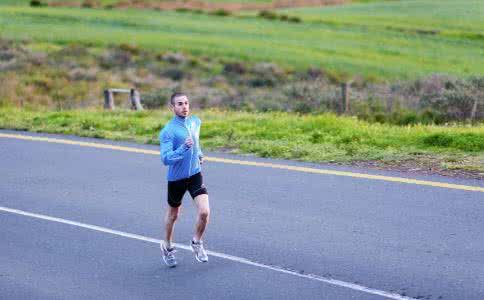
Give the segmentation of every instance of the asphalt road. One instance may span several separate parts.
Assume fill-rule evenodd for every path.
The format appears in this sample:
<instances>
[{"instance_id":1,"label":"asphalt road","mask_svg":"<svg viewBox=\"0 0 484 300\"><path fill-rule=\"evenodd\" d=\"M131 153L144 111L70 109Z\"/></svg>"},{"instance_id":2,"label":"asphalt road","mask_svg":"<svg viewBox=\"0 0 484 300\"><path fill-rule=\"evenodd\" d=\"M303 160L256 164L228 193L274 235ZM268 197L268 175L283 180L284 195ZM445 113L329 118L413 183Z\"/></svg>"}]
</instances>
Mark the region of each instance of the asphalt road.
<instances>
[{"instance_id":1,"label":"asphalt road","mask_svg":"<svg viewBox=\"0 0 484 300\"><path fill-rule=\"evenodd\" d=\"M191 252L179 248L177 255L179 266L169 270L162 264L157 240L162 239L162 216L166 207L166 168L161 166L159 156L36 141L0 138L0 299L169 299L389 299L484 299L484 192L478 192L334 175L325 175L255 166L208 162L204 166L204 177L210 196L212 216L205 239L207 248L215 252L206 265L196 262ZM175 228L175 241L186 246L193 233L195 211L190 199L186 194L181 217ZM52 217L139 235L141 239L10 212L6 208ZM480 181L422 176L418 179L480 186L484 186ZM104 141L95 141L157 151L159 147ZM26 135L67 139L61 136L20 133ZM408 177L407 174L375 172L379 174ZM276 161L298 166L312 166L304 163ZM236 157L243 160L274 161L247 157ZM228 157L222 154L205 153L213 157ZM94 141L72 137L75 141ZM333 169L354 170L327 166ZM359 172L376 173L354 169Z\"/></svg>"}]
</instances>

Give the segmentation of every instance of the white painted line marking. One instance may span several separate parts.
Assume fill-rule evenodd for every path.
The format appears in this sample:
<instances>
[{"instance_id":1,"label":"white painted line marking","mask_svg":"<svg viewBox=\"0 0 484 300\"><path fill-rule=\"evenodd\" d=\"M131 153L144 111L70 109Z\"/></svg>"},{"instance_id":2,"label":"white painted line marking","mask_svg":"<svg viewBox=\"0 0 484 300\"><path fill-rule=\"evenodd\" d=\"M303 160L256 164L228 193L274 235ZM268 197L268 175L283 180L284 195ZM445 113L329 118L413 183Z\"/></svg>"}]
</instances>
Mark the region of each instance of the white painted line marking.
<instances>
[{"instance_id":1,"label":"white painted line marking","mask_svg":"<svg viewBox=\"0 0 484 300\"><path fill-rule=\"evenodd\" d=\"M402 300L416 300L416 299L385 291L375 289L352 283L312 274L302 273L295 271L284 269L283 267L267 265L259 262L252 261L248 259L212 251L207 251L210 256L217 257L240 263L274 271L298 277L317 281L336 286L348 288L354 290L384 297L391 299ZM159 244L162 240L157 239L135 234L124 232L103 227L69 220L40 214L33 213L16 209L0 206L0 211L21 215L44 220L61 223L106 233L143 241ZM182 244L175 244L176 247L186 250L191 251L190 247Z\"/></svg>"}]
</instances>

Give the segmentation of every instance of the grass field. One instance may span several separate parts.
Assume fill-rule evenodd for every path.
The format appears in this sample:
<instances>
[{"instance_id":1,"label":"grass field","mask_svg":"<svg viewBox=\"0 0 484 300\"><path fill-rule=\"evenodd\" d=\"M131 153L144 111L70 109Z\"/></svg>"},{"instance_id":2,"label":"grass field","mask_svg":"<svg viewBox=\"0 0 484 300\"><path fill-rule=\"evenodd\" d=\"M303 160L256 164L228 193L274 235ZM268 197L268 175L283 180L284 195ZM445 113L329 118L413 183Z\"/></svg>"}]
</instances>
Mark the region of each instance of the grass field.
<instances>
[{"instance_id":1,"label":"grass field","mask_svg":"<svg viewBox=\"0 0 484 300\"><path fill-rule=\"evenodd\" d=\"M207 111L195 112L203 121L201 138L205 149L218 150L223 149L238 153L253 153L261 156L319 162L336 162L379 161L385 164L404 164L411 161L413 167L464 170L478 174L484 172L484 126L426 126L420 125L403 127L379 124L371 124L348 117L338 117L331 114L299 116L294 114L280 113L254 113ZM158 145L158 134L162 126L173 116L167 111L132 112L126 111L108 112L96 110L84 111L46 112L1 108L0 113L0 128L68 134L117 140L128 140Z\"/></svg>"},{"instance_id":2,"label":"grass field","mask_svg":"<svg viewBox=\"0 0 484 300\"><path fill-rule=\"evenodd\" d=\"M64 44L71 43L82 43L103 47L111 44L130 43L156 51L181 51L197 55L203 55L239 61L272 61L288 68L302 69L314 66L351 77L358 75L374 80L412 78L433 73L446 73L462 76L484 73L484 40L480 31L484 24L480 17L484 6L483 1L467 0L459 1L459 10L450 0L439 1L439 10L427 9L432 1L408 1L385 3L358 4L319 9L290 10L290 14L301 15L304 21L300 24L266 20L254 17L220 17L203 14L130 10L103 10L68 8L34 8L19 6L3 6L0 12L0 36L4 38L28 39L38 43ZM440 33L429 34L424 32L439 27ZM413 16L406 20L407 13ZM396 25L391 25L394 19Z\"/></svg>"},{"instance_id":3,"label":"grass field","mask_svg":"<svg viewBox=\"0 0 484 300\"><path fill-rule=\"evenodd\" d=\"M432 35L445 35L459 37L463 39L473 39L484 40L484 2L479 0L452 1L448 0L409 0L405 1L395 1L366 4L337 6L321 8L304 8L281 10L283 12L300 17L307 21L327 23L332 25L364 27L374 30L387 30L404 31Z\"/></svg>"},{"instance_id":4,"label":"grass field","mask_svg":"<svg viewBox=\"0 0 484 300\"><path fill-rule=\"evenodd\" d=\"M213 3L239 3L243 4L248 3L270 3L276 1L270 0L204 0L200 2ZM0 0L0 5L21 5L25 6L30 4L30 0ZM102 6L119 4L120 3L127 2L122 0L93 0L98 3ZM83 0L68 0L64 1L60 0L43 0L42 3L71 3L75 4L82 3ZM177 1L178 0L137 0L136 3L147 3L147 4L164 2ZM391 0L354 0L346 2L354 2L356 3L360 2L365 3L372 2L393 1Z\"/></svg>"}]
</instances>

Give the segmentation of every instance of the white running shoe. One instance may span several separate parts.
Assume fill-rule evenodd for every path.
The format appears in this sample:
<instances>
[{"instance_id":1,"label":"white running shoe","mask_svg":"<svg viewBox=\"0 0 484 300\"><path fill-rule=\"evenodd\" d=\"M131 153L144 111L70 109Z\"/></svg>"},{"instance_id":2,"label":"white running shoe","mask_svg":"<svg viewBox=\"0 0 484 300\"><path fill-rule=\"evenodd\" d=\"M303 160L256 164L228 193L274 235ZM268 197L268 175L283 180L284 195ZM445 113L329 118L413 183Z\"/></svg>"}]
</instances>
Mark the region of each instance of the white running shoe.
<instances>
[{"instance_id":1,"label":"white running shoe","mask_svg":"<svg viewBox=\"0 0 484 300\"><path fill-rule=\"evenodd\" d=\"M162 253L162 257L166 265L171 268L176 267L177 263L176 260L175 255L174 255L176 251L174 247L168 249L163 241L160 244L161 251Z\"/></svg>"},{"instance_id":2,"label":"white running shoe","mask_svg":"<svg viewBox=\"0 0 484 300\"><path fill-rule=\"evenodd\" d=\"M202 262L208 262L208 256L205 250L203 245L203 241L195 242L192 239L190 243L192 249L195 254L195 257L197 261Z\"/></svg>"}]
</instances>

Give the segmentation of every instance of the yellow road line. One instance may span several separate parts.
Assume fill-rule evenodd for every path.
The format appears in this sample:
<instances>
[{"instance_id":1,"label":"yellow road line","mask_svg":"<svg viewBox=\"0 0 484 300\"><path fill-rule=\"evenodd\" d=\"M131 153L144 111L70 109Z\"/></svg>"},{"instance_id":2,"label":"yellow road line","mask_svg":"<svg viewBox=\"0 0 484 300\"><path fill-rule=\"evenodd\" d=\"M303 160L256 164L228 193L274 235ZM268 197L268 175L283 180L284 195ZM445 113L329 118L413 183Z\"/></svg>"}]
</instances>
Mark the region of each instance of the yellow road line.
<instances>
[{"instance_id":1,"label":"yellow road line","mask_svg":"<svg viewBox=\"0 0 484 300\"><path fill-rule=\"evenodd\" d=\"M413 179L389 176L375 175L360 173L303 167L292 166L288 165L247 161L210 157L204 158L208 161L223 163L262 167L289 170L293 171L318 174L342 176L368 179L402 183L453 189L469 191L484 192L484 187L463 185L439 182ZM160 155L159 151L148 150L131 147L120 146L98 143L85 142L62 139L56 139L44 137L37 137L22 135L0 133L0 138L6 138L45 142L54 143L74 145L85 147L108 149L128 152L155 155Z\"/></svg>"}]
</instances>

